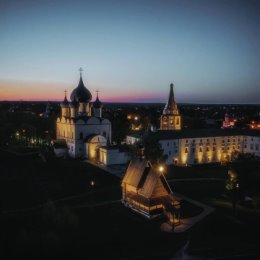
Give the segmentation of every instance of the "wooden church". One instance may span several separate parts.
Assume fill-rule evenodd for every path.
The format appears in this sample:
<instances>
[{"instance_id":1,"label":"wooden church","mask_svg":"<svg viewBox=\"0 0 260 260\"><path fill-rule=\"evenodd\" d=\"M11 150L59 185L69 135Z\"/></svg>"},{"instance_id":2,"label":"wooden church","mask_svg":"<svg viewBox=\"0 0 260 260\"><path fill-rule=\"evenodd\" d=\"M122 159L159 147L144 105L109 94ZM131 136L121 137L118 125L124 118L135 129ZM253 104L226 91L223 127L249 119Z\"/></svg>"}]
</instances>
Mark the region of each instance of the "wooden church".
<instances>
[{"instance_id":1,"label":"wooden church","mask_svg":"<svg viewBox=\"0 0 260 260\"><path fill-rule=\"evenodd\" d=\"M174 205L179 204L178 199L174 197L170 187L167 182L164 176L161 172L151 165L151 163L145 159L139 158L138 159L131 161L122 182L122 202L128 207L149 218L152 218L160 215L169 212L169 211L174 212Z\"/></svg>"}]
</instances>

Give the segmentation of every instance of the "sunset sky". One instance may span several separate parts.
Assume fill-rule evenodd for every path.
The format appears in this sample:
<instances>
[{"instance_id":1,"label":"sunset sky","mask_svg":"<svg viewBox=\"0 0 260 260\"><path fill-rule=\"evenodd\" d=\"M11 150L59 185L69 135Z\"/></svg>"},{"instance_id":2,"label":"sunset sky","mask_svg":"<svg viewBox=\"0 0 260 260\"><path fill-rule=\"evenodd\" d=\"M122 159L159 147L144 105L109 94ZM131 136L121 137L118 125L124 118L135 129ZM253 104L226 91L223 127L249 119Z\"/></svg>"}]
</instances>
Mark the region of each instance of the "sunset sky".
<instances>
[{"instance_id":1,"label":"sunset sky","mask_svg":"<svg viewBox=\"0 0 260 260\"><path fill-rule=\"evenodd\" d=\"M0 0L0 100L62 100L66 88L69 93L78 85L80 67L84 68L83 79L86 86L95 97L95 90L99 88L101 101L146 102L164 102L167 98L170 82L174 83L177 102L194 103L260 103L260 33L259 29L260 19L260 0L151 0L147 1L137 0L126 1L122 0L69 1L39 0Z\"/></svg>"}]
</instances>

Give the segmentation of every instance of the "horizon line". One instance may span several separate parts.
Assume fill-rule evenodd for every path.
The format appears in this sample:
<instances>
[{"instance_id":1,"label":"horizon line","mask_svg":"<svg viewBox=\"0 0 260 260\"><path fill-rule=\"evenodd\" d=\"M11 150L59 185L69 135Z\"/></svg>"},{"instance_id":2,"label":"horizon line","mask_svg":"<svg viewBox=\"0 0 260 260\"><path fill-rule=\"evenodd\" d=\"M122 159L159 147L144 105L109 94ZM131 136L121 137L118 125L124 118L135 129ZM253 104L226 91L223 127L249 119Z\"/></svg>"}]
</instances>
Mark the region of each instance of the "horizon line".
<instances>
[{"instance_id":1,"label":"horizon line","mask_svg":"<svg viewBox=\"0 0 260 260\"><path fill-rule=\"evenodd\" d=\"M213 103L195 102L179 102L176 104L181 105L255 105L260 106L260 103L217 103ZM102 103L107 104L113 104L113 103L117 104L121 103L119 104L166 104L166 102L154 101L138 101L134 102L128 101L102 101ZM62 100L54 100L48 99L50 100L32 99L19 99L15 100L0 100L0 103L7 102L56 102L54 103L62 102ZM95 102L93 101L89 102L91 103Z\"/></svg>"}]
</instances>

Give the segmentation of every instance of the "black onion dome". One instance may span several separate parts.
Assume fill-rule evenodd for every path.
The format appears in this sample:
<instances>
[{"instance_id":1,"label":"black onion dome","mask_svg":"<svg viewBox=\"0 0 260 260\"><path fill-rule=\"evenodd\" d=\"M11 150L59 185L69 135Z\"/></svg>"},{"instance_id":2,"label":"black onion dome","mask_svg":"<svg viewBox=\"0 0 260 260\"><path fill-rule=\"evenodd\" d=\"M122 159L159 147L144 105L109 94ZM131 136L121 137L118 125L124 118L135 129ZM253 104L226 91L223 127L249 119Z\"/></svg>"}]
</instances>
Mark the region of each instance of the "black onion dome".
<instances>
[{"instance_id":1,"label":"black onion dome","mask_svg":"<svg viewBox=\"0 0 260 260\"><path fill-rule=\"evenodd\" d=\"M75 97L75 95L74 97L71 103L70 102L70 107L72 107L77 108L79 104L76 100Z\"/></svg>"},{"instance_id":2,"label":"black onion dome","mask_svg":"<svg viewBox=\"0 0 260 260\"><path fill-rule=\"evenodd\" d=\"M63 107L67 107L69 104L68 99L67 101L67 96L65 95L64 99L61 103L62 108Z\"/></svg>"},{"instance_id":3,"label":"black onion dome","mask_svg":"<svg viewBox=\"0 0 260 260\"><path fill-rule=\"evenodd\" d=\"M79 83L77 87L73 90L70 97L71 101L75 100L74 99L78 102L89 102L92 98L92 96L90 92L85 86L83 82L82 77L80 77Z\"/></svg>"},{"instance_id":4,"label":"black onion dome","mask_svg":"<svg viewBox=\"0 0 260 260\"><path fill-rule=\"evenodd\" d=\"M93 101L93 107L96 109L101 108L102 104L101 100L100 102L98 95L96 99L94 103Z\"/></svg>"}]
</instances>

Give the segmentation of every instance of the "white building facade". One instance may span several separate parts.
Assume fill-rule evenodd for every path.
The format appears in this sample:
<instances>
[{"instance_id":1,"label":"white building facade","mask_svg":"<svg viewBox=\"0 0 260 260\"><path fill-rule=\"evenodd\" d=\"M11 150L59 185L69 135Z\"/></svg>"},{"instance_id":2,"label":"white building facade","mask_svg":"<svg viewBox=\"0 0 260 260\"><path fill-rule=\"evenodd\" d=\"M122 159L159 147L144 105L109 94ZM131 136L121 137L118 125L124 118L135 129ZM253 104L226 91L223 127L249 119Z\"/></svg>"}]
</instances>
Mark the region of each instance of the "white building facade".
<instances>
[{"instance_id":1,"label":"white building facade","mask_svg":"<svg viewBox=\"0 0 260 260\"><path fill-rule=\"evenodd\" d=\"M92 104L91 102L92 96L89 90L85 86L82 79L82 75L80 73L80 78L78 86L72 91L70 98L71 102L68 101L65 92L65 97L61 105L61 116L57 118L56 125L56 140L66 140L68 156L75 158L82 157L94 159L94 157L98 155L97 151L99 147L109 144L111 139L111 122L107 119L102 117L102 104L99 99L98 94L96 99Z\"/></svg>"},{"instance_id":2,"label":"white building facade","mask_svg":"<svg viewBox=\"0 0 260 260\"><path fill-rule=\"evenodd\" d=\"M203 129L199 130L183 129L181 125L182 120L174 98L173 87L171 83L169 97L160 120L160 130L149 133L149 138L154 138L160 143L163 150L163 154L167 156L166 164L174 164L183 166L199 164L229 162L233 156L239 153L246 153L260 157L260 131L254 130L230 129ZM140 141L142 138L136 134L134 135L129 135L126 139L128 144L133 144Z\"/></svg>"}]
</instances>

